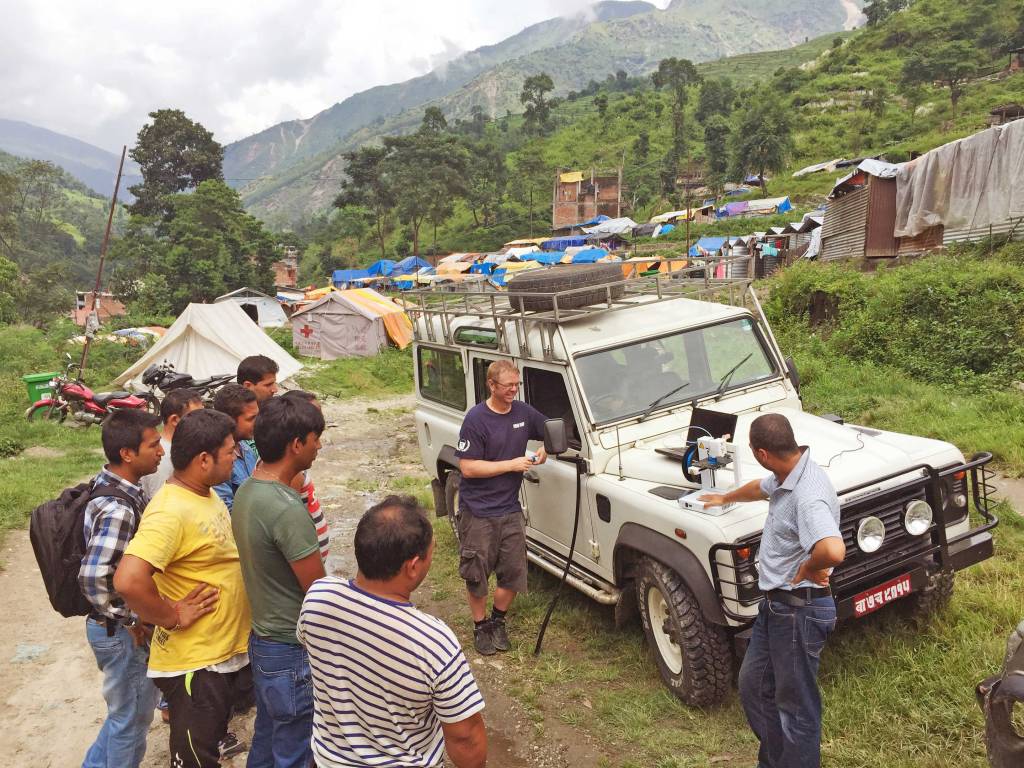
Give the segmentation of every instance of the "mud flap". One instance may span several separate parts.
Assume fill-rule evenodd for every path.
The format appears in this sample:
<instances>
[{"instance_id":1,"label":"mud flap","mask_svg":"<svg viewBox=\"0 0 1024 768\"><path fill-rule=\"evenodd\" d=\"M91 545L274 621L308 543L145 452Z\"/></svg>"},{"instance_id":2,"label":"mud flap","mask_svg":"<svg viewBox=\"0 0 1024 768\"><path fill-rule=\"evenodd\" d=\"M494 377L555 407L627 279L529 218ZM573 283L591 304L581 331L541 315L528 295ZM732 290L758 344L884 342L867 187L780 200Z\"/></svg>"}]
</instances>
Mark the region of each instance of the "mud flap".
<instances>
[{"instance_id":1,"label":"mud flap","mask_svg":"<svg viewBox=\"0 0 1024 768\"><path fill-rule=\"evenodd\" d=\"M433 498L434 508L436 517L444 517L448 515L444 485L437 479L431 479L431 487Z\"/></svg>"}]
</instances>

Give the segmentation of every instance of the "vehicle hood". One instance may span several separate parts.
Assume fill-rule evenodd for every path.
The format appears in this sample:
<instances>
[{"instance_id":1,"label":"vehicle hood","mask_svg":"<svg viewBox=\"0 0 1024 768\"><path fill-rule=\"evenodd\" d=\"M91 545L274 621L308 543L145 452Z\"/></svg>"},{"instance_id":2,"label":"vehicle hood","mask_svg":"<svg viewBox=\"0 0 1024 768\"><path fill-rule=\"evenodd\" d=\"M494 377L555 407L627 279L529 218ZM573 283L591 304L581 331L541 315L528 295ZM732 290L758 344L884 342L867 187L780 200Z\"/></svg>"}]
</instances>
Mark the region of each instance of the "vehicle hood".
<instances>
[{"instance_id":1,"label":"vehicle hood","mask_svg":"<svg viewBox=\"0 0 1024 768\"><path fill-rule=\"evenodd\" d=\"M785 415L792 424L798 445L809 447L811 458L822 466L839 492L917 465L928 464L937 468L962 461L963 457L956 447L946 442L848 424L839 424L798 410L778 408L771 411ZM685 432L623 445L621 452L621 474L625 477L660 485L699 487L699 481L687 483L680 462L657 452L658 449L670 448L681 449L685 440ZM749 424L767 410L739 415L734 441L738 448L741 482L764 477L769 473L755 461L748 443ZM730 488L736 484L733 472L719 471L718 485ZM620 471L619 457L613 452L605 472L617 476ZM748 507L754 515L761 504L738 505L733 515Z\"/></svg>"}]
</instances>

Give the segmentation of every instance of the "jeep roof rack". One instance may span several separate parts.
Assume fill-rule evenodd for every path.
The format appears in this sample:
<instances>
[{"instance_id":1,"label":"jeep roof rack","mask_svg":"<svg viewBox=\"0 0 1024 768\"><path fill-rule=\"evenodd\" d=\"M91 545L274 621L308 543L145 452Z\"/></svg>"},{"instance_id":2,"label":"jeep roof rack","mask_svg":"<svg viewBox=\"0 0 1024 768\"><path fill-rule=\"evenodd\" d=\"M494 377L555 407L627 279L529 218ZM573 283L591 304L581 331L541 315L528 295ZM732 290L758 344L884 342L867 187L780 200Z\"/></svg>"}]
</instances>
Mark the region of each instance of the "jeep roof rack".
<instances>
[{"instance_id":1,"label":"jeep roof rack","mask_svg":"<svg viewBox=\"0 0 1024 768\"><path fill-rule=\"evenodd\" d=\"M520 356L528 358L536 357L531 350L529 330L536 328L541 338L543 360L555 360L554 336L560 323L636 307L639 296L650 298L643 305L683 298L733 304L742 299L751 284L752 257L710 259L693 267L694 259L663 259L656 263L688 263L683 267L670 273L644 277L636 276L598 286L593 285L552 292L504 292L476 290L449 291L432 288L408 291L402 297L405 310L412 320L415 340L453 345L453 322L456 318L473 316L492 323L497 336L498 350L510 354L508 329L509 323L516 328ZM592 293L597 288L605 288L605 300L584 307L568 308L562 306L568 298L581 293ZM515 297L546 299L551 301L551 310L529 311L515 305ZM727 272L744 272L742 277L709 278L707 272L724 264ZM640 265L624 263L637 275ZM621 287L621 294L614 296L612 290ZM417 322L423 318L423 330ZM439 321L440 335L434 322Z\"/></svg>"}]
</instances>

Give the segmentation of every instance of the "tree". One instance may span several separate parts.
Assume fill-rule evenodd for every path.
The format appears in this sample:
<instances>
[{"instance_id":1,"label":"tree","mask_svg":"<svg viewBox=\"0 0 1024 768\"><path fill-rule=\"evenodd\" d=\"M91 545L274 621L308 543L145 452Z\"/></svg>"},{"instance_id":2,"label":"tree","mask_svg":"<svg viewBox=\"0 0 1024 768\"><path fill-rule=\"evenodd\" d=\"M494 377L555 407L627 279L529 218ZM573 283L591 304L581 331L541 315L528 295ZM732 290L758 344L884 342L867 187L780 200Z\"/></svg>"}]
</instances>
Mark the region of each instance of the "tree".
<instances>
[{"instance_id":1,"label":"tree","mask_svg":"<svg viewBox=\"0 0 1024 768\"><path fill-rule=\"evenodd\" d=\"M429 106L425 109L419 130L420 134L436 134L444 132L448 128L448 124L443 112L438 106Z\"/></svg>"},{"instance_id":2,"label":"tree","mask_svg":"<svg viewBox=\"0 0 1024 768\"><path fill-rule=\"evenodd\" d=\"M545 95L554 89L554 85L550 76L545 73L541 73L525 79L520 96L521 103L525 106L524 119L524 130L529 134L542 134L547 132L550 127L550 116L551 106Z\"/></svg>"},{"instance_id":3,"label":"tree","mask_svg":"<svg viewBox=\"0 0 1024 768\"><path fill-rule=\"evenodd\" d=\"M650 149L650 138L648 132L641 130L634 141L633 146L633 151L638 162L642 163L646 161L649 155Z\"/></svg>"},{"instance_id":4,"label":"tree","mask_svg":"<svg viewBox=\"0 0 1024 768\"><path fill-rule=\"evenodd\" d=\"M496 219L507 187L508 175L504 154L498 146L491 140L485 139L467 144L468 156L465 201L473 216L476 225L493 223ZM483 221L479 220L482 214Z\"/></svg>"},{"instance_id":5,"label":"tree","mask_svg":"<svg viewBox=\"0 0 1024 768\"><path fill-rule=\"evenodd\" d=\"M13 323L18 319L16 308L16 298L19 285L19 271L16 264L0 255L0 323Z\"/></svg>"},{"instance_id":6,"label":"tree","mask_svg":"<svg viewBox=\"0 0 1024 768\"><path fill-rule=\"evenodd\" d=\"M732 112L736 97L735 89L732 82L729 78L712 78L704 81L701 85L698 98L697 116L701 122L705 122L714 115L729 116Z\"/></svg>"},{"instance_id":7,"label":"tree","mask_svg":"<svg viewBox=\"0 0 1024 768\"><path fill-rule=\"evenodd\" d=\"M977 53L973 45L969 42L961 40L936 43L929 43L910 52L903 65L902 72L903 81L908 84L929 84L936 81L949 89L951 105L954 118L956 117L958 103L963 91L964 84L974 76L978 67Z\"/></svg>"},{"instance_id":8,"label":"tree","mask_svg":"<svg viewBox=\"0 0 1024 768\"><path fill-rule=\"evenodd\" d=\"M534 207L535 199L550 199L553 168L545 161L539 142L535 141L523 146L515 155L514 166L515 194L519 201L528 206L531 238L534 232Z\"/></svg>"},{"instance_id":9,"label":"tree","mask_svg":"<svg viewBox=\"0 0 1024 768\"><path fill-rule=\"evenodd\" d=\"M732 165L731 176L742 181L749 172L756 172L760 179L762 193L767 195L765 176L767 172L777 173L783 170L793 149L792 129L789 116L785 107L769 96L749 101L732 138Z\"/></svg>"},{"instance_id":10,"label":"tree","mask_svg":"<svg viewBox=\"0 0 1024 768\"><path fill-rule=\"evenodd\" d=\"M180 109L162 109L149 113L152 123L147 123L138 133L136 144L128 154L139 164L143 182L128 189L137 199L128 209L134 214L148 216L165 214L167 209L162 200L165 196L196 188L203 182L209 180L222 180L223 148L202 125L189 119Z\"/></svg>"},{"instance_id":11,"label":"tree","mask_svg":"<svg viewBox=\"0 0 1024 768\"><path fill-rule=\"evenodd\" d=\"M883 83L879 83L869 91L862 100L862 107L868 111L874 118L879 118L884 114L889 101L890 96L887 88Z\"/></svg>"},{"instance_id":12,"label":"tree","mask_svg":"<svg viewBox=\"0 0 1024 768\"><path fill-rule=\"evenodd\" d=\"M688 86L702 82L692 62L686 59L673 58L661 59L657 70L651 75L655 88L668 88L673 95L672 108L673 139L671 148L666 156L662 174L666 191L673 191L675 187L675 179L678 175L680 159L686 154L686 142L684 116Z\"/></svg>"},{"instance_id":13,"label":"tree","mask_svg":"<svg viewBox=\"0 0 1024 768\"><path fill-rule=\"evenodd\" d=\"M599 117L602 121L605 119L607 113L608 101L607 95L601 93L594 97L594 104L598 111Z\"/></svg>"},{"instance_id":14,"label":"tree","mask_svg":"<svg viewBox=\"0 0 1024 768\"><path fill-rule=\"evenodd\" d=\"M396 202L395 184L386 161L393 151L392 147L366 146L352 152L342 155L347 163L346 170L347 179L343 181L341 191L334 202L335 206L366 217L372 227L379 246L382 259L386 257L386 239L391 230Z\"/></svg>"},{"instance_id":15,"label":"tree","mask_svg":"<svg viewBox=\"0 0 1024 768\"><path fill-rule=\"evenodd\" d=\"M709 175L713 181L712 185L716 190L723 185L729 164L728 147L730 132L730 125L726 117L719 114L714 114L705 121L704 132L704 148Z\"/></svg>"}]
</instances>

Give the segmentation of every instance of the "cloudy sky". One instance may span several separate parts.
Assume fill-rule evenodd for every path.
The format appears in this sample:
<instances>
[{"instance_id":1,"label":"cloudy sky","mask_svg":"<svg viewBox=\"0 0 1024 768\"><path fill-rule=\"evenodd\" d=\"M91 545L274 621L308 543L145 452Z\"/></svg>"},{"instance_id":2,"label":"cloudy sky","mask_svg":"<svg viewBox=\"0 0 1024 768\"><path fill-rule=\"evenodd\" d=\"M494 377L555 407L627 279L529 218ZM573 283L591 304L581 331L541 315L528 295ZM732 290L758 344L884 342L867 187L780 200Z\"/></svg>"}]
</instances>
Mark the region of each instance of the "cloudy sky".
<instances>
[{"instance_id":1,"label":"cloudy sky","mask_svg":"<svg viewBox=\"0 0 1024 768\"><path fill-rule=\"evenodd\" d=\"M217 139L225 144L284 120L310 116L353 93L378 84L398 82L426 72L463 51L494 43L533 23L556 16L583 12L590 0L310 0L194 0L88 3L77 0L3 0L4 20L0 34L0 117L22 120L70 135L118 153L122 144L131 145L148 112L163 107L180 108L213 131Z\"/></svg>"}]
</instances>

